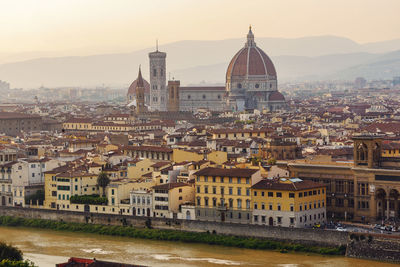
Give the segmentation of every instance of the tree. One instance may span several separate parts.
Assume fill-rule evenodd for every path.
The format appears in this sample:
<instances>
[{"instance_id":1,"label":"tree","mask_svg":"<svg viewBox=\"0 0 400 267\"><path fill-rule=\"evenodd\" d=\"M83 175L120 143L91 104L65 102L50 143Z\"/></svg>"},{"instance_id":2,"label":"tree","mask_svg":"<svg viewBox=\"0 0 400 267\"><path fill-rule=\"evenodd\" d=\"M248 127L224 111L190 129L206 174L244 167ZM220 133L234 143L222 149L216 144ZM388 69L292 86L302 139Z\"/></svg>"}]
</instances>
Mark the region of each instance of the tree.
<instances>
[{"instance_id":1,"label":"tree","mask_svg":"<svg viewBox=\"0 0 400 267\"><path fill-rule=\"evenodd\" d=\"M4 260L21 261L22 261L23 257L23 255L21 251L17 248L7 244L3 242L0 242L0 261Z\"/></svg>"},{"instance_id":2,"label":"tree","mask_svg":"<svg viewBox=\"0 0 400 267\"><path fill-rule=\"evenodd\" d=\"M102 188L103 193L102 196L105 197L105 189L108 185L110 182L110 178L109 180L108 174L102 171L98 176L97 181L97 185Z\"/></svg>"}]
</instances>

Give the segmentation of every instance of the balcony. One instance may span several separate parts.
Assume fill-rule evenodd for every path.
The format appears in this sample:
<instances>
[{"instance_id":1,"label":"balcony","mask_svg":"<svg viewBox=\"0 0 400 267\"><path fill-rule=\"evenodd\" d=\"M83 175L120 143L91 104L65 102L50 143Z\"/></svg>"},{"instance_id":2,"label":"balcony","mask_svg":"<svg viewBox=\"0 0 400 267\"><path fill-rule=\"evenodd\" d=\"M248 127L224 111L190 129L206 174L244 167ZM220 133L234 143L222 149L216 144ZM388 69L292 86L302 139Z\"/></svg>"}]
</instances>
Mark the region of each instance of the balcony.
<instances>
[{"instance_id":1,"label":"balcony","mask_svg":"<svg viewBox=\"0 0 400 267\"><path fill-rule=\"evenodd\" d=\"M227 211L228 210L227 205L228 204L222 204L224 205L218 204L217 206L217 210L222 211Z\"/></svg>"}]
</instances>

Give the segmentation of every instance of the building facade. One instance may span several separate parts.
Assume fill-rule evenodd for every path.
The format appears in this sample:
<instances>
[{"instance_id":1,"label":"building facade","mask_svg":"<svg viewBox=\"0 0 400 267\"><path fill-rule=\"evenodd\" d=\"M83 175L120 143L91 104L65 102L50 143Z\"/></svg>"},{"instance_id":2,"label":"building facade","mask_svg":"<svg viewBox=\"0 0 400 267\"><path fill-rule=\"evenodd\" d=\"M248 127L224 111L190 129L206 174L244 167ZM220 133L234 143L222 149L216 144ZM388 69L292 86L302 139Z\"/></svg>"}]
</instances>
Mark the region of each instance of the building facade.
<instances>
[{"instance_id":1,"label":"building facade","mask_svg":"<svg viewBox=\"0 0 400 267\"><path fill-rule=\"evenodd\" d=\"M288 179L283 178L279 179L264 179L252 186L252 202L253 214L252 223L262 225L290 227L309 227L318 224L324 224L326 221L326 209L325 202L326 196L325 191L325 187L321 184L310 181L304 181L300 179Z\"/></svg>"},{"instance_id":2,"label":"building facade","mask_svg":"<svg viewBox=\"0 0 400 267\"><path fill-rule=\"evenodd\" d=\"M396 220L400 218L399 192L400 192L400 162L398 158L386 157L382 157L382 138L378 136L366 135L354 136L354 162L336 162L324 160L315 161L307 160L299 160L288 162L287 166L291 177L297 177L304 180L311 180L323 184L326 188L327 196L326 203L328 220L342 219L366 222L375 222L378 220L394 219Z\"/></svg>"},{"instance_id":3,"label":"building facade","mask_svg":"<svg viewBox=\"0 0 400 267\"><path fill-rule=\"evenodd\" d=\"M193 174L195 177L196 192L195 196L196 214L196 219L200 220L239 223L251 223L252 214L251 203L251 186L260 181L262 177L260 171L256 169L226 169L207 167Z\"/></svg>"}]
</instances>

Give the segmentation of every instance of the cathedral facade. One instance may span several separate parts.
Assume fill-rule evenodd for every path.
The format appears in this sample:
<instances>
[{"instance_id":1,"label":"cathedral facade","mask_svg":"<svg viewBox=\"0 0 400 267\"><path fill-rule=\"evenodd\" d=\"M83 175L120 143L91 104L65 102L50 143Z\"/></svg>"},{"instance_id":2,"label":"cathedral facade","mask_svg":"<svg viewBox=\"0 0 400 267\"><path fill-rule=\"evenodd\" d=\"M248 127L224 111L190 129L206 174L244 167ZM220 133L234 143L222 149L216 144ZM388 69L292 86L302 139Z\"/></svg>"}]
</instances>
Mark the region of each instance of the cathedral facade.
<instances>
[{"instance_id":1,"label":"cathedral facade","mask_svg":"<svg viewBox=\"0 0 400 267\"><path fill-rule=\"evenodd\" d=\"M277 90L277 75L274 64L265 52L257 46L254 40L254 35L250 26L245 46L235 54L229 64L226 73L226 81L225 86L191 87L180 87L180 81L169 81L166 87L166 53L157 51L149 53L150 69L150 78L149 93L145 90L145 100L150 99L146 102L150 111L190 111L194 112L200 109L207 109L213 111L239 111L256 109L274 111L286 108L286 102L284 96ZM145 80L144 88L148 87Z\"/></svg>"}]
</instances>

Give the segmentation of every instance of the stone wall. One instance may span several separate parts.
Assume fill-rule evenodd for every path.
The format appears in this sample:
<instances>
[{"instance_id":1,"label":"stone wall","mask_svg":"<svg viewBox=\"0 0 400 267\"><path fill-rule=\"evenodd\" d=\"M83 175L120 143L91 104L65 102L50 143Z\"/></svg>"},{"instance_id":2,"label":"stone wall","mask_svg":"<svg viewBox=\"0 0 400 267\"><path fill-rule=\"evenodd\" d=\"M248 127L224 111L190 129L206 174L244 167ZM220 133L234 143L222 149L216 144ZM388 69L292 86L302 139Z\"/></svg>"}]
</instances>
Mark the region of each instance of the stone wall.
<instances>
[{"instance_id":1,"label":"stone wall","mask_svg":"<svg viewBox=\"0 0 400 267\"><path fill-rule=\"evenodd\" d=\"M400 236L392 236L376 234L356 234L354 233L350 235L346 253L346 256L350 257L368 259L382 261L388 261L400 263Z\"/></svg>"},{"instance_id":2,"label":"stone wall","mask_svg":"<svg viewBox=\"0 0 400 267\"><path fill-rule=\"evenodd\" d=\"M122 225L123 222L134 227L146 227L146 221L150 220L152 227L158 229L169 229L193 232L213 232L220 234L262 238L313 245L328 246L332 246L347 245L348 234L344 232L330 231L308 229L277 227L254 225L250 226L246 224L213 222L186 220L176 220L160 218L152 218L122 215L116 215L78 212L49 210L45 209L38 209L15 207L0 207L0 216L8 216L43 219L70 222L88 223L110 225Z\"/></svg>"}]
</instances>

